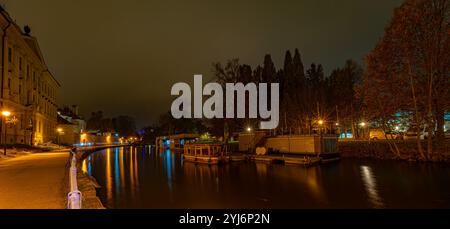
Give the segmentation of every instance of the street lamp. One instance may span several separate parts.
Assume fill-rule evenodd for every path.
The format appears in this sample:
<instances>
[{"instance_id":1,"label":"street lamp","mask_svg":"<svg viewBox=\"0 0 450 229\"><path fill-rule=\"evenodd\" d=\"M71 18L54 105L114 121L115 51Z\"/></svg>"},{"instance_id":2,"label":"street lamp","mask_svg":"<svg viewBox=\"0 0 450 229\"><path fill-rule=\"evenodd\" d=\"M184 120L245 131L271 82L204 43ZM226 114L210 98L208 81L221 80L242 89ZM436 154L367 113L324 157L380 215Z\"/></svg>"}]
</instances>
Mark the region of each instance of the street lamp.
<instances>
[{"instance_id":1,"label":"street lamp","mask_svg":"<svg viewBox=\"0 0 450 229\"><path fill-rule=\"evenodd\" d=\"M363 121L360 123L360 125L362 129L363 138L365 138L367 133L366 130L367 123ZM369 141L370 139L370 132L368 133L369 135Z\"/></svg>"},{"instance_id":2,"label":"street lamp","mask_svg":"<svg viewBox=\"0 0 450 229\"><path fill-rule=\"evenodd\" d=\"M57 128L58 135L57 136L57 140L59 146L60 144L60 136L62 133L63 129L61 128Z\"/></svg>"},{"instance_id":3,"label":"street lamp","mask_svg":"<svg viewBox=\"0 0 450 229\"><path fill-rule=\"evenodd\" d=\"M247 127L247 132L251 132L252 128L251 127Z\"/></svg>"},{"instance_id":4,"label":"street lamp","mask_svg":"<svg viewBox=\"0 0 450 229\"><path fill-rule=\"evenodd\" d=\"M323 119L319 119L317 122L318 124L318 128L319 134L322 134L322 128L324 124L325 121Z\"/></svg>"},{"instance_id":5,"label":"street lamp","mask_svg":"<svg viewBox=\"0 0 450 229\"><path fill-rule=\"evenodd\" d=\"M11 114L11 112L7 111L2 111L2 115L3 119L2 118L3 124L1 125L3 125L5 130L4 141L4 153L5 157L7 153L6 151L7 145L6 147L7 139L7 133L6 122L6 118L10 116Z\"/></svg>"}]
</instances>

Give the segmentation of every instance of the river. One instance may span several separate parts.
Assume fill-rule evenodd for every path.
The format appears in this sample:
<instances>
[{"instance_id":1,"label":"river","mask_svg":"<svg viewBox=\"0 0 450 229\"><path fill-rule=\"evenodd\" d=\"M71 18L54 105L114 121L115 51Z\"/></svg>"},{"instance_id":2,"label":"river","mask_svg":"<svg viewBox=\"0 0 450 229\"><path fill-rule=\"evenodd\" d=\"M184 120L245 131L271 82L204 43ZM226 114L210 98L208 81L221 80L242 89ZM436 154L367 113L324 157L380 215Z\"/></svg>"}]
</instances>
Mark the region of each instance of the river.
<instances>
[{"instance_id":1,"label":"river","mask_svg":"<svg viewBox=\"0 0 450 229\"><path fill-rule=\"evenodd\" d=\"M95 178L102 187L96 191L106 208L301 208L450 208L450 164L430 164L390 161L350 159L343 159L338 162L310 167L304 167L296 165L271 164L248 162L238 162L225 165L208 166L184 162L180 154L168 151L158 153L150 146L144 147L121 147L103 150L91 154L82 163L83 170Z\"/></svg>"}]
</instances>

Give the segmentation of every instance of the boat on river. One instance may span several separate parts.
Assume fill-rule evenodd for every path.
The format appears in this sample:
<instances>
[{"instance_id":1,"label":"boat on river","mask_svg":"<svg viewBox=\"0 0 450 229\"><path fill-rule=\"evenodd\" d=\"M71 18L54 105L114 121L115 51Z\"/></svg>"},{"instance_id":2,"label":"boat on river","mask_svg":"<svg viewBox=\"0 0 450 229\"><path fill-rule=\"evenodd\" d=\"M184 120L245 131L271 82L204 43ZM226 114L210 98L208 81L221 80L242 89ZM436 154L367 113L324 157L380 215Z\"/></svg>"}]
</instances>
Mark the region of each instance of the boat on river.
<instances>
[{"instance_id":1,"label":"boat on river","mask_svg":"<svg viewBox=\"0 0 450 229\"><path fill-rule=\"evenodd\" d=\"M189 143L184 145L183 153L183 157L185 161L198 163L213 164L225 163L230 161L230 157L225 151L224 153L224 148L222 144L210 143Z\"/></svg>"}]
</instances>

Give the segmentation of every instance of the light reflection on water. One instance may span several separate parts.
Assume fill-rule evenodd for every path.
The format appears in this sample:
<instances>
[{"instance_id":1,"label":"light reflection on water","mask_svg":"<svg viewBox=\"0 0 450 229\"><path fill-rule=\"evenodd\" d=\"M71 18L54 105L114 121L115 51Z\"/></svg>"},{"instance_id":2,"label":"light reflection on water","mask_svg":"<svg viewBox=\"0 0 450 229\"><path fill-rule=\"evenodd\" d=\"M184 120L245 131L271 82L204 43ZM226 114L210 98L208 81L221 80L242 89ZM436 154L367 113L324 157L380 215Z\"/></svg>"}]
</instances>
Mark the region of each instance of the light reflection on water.
<instances>
[{"instance_id":1,"label":"light reflection on water","mask_svg":"<svg viewBox=\"0 0 450 229\"><path fill-rule=\"evenodd\" d=\"M346 158L340 162L306 168L301 166L244 162L215 166L201 165L183 161L180 154L168 151L156 152L150 147L128 147L103 150L90 155L82 163L82 170L95 177L102 188L98 190L98 194L106 207L113 208L386 208L405 208L450 207L450 178L444 175L450 173L448 166L425 166L417 164L350 160ZM415 201L411 202L412 197Z\"/></svg>"},{"instance_id":2,"label":"light reflection on water","mask_svg":"<svg viewBox=\"0 0 450 229\"><path fill-rule=\"evenodd\" d=\"M369 200L373 205L374 208L383 208L384 206L382 199L379 195L378 192L376 184L376 178L372 172L371 168L367 166L361 166L361 173L365 188L367 192Z\"/></svg>"},{"instance_id":3,"label":"light reflection on water","mask_svg":"<svg viewBox=\"0 0 450 229\"><path fill-rule=\"evenodd\" d=\"M111 149L106 149L107 158L106 167L106 183L107 197L108 199L112 199L112 195L113 191L112 187L112 183L111 168L112 168L111 161Z\"/></svg>"}]
</instances>

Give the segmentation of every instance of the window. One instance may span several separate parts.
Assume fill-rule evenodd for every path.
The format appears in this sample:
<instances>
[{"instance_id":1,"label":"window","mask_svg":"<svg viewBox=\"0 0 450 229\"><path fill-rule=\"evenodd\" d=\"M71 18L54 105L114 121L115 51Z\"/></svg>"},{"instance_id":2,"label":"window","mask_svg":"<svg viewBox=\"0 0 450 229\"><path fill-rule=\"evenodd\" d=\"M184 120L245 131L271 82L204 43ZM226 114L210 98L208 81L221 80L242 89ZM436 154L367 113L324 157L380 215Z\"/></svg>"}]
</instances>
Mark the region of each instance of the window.
<instances>
[{"instance_id":1,"label":"window","mask_svg":"<svg viewBox=\"0 0 450 229\"><path fill-rule=\"evenodd\" d=\"M21 72L22 68L22 57L19 57L19 69Z\"/></svg>"},{"instance_id":2,"label":"window","mask_svg":"<svg viewBox=\"0 0 450 229\"><path fill-rule=\"evenodd\" d=\"M20 84L19 86L19 96L21 94L22 90L22 86Z\"/></svg>"},{"instance_id":3,"label":"window","mask_svg":"<svg viewBox=\"0 0 450 229\"><path fill-rule=\"evenodd\" d=\"M9 47L8 50L8 62L11 63L12 61L12 48Z\"/></svg>"},{"instance_id":4,"label":"window","mask_svg":"<svg viewBox=\"0 0 450 229\"><path fill-rule=\"evenodd\" d=\"M11 89L11 80L12 79L8 78L8 89Z\"/></svg>"}]
</instances>

